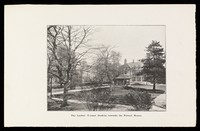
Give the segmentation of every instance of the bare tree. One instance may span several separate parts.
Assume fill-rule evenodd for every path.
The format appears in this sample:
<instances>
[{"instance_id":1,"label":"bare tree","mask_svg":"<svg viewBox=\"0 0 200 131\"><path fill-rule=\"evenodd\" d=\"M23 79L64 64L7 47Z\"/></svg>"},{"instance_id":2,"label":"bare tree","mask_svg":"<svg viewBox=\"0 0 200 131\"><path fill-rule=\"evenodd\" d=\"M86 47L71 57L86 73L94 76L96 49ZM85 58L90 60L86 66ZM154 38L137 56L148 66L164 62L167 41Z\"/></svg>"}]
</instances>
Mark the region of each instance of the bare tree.
<instances>
[{"instance_id":1,"label":"bare tree","mask_svg":"<svg viewBox=\"0 0 200 131\"><path fill-rule=\"evenodd\" d=\"M50 50L56 63L55 66L57 71L56 73L50 72L49 73L58 78L62 87L64 87L63 99L63 103L62 106L68 105L67 104L67 90L71 88L72 78L75 72L77 67L83 59L86 54L92 49L87 43L90 39L89 40L89 36L91 33L91 28L87 26L71 26L69 25L65 26L61 25L57 26L53 25L47 27L47 32L48 50Z\"/></svg>"},{"instance_id":2,"label":"bare tree","mask_svg":"<svg viewBox=\"0 0 200 131\"><path fill-rule=\"evenodd\" d=\"M47 74L48 86L48 90L50 90L50 96L52 96L52 82L53 76L48 72L52 72L53 63L53 59L51 55L49 54L51 53L48 53L47 58L47 72L48 76Z\"/></svg>"},{"instance_id":3,"label":"bare tree","mask_svg":"<svg viewBox=\"0 0 200 131\"><path fill-rule=\"evenodd\" d=\"M112 85L112 83L116 76L119 75L118 69L120 65L119 60L120 62L121 55L120 53L113 50L114 47L108 46L104 46L104 45L98 50L97 57L95 63L96 63L95 68L96 80L100 83L106 82L110 83L110 88Z\"/></svg>"}]
</instances>

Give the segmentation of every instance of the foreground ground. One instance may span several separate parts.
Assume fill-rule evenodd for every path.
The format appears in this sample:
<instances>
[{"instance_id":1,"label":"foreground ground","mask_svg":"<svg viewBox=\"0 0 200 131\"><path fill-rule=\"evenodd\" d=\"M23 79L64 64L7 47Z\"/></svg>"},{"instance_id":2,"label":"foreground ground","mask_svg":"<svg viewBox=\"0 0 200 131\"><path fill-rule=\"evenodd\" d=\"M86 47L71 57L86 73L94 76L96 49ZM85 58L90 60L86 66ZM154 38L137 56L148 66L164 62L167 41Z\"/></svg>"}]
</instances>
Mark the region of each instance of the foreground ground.
<instances>
[{"instance_id":1,"label":"foreground ground","mask_svg":"<svg viewBox=\"0 0 200 131\"><path fill-rule=\"evenodd\" d=\"M114 102L112 107L105 110L116 111L129 111L134 110L132 106L124 103L123 98L123 96L130 92L130 90L147 91L151 96L152 100L154 100L154 104L150 110L151 111L165 111L166 105L166 94L165 96L166 87L163 85L157 86L157 91L155 92L152 91L152 86L144 85L137 85L139 86L135 86L131 89L126 89L120 86L115 86L113 89L112 94L116 99ZM61 108L60 106L62 102L62 89L55 90L55 94L53 98L48 97L48 110L52 110L71 111L77 111L75 110L84 111L88 111L86 101L85 101L79 96L85 91L82 91L79 89L71 91L68 96L68 103L69 105Z\"/></svg>"}]
</instances>

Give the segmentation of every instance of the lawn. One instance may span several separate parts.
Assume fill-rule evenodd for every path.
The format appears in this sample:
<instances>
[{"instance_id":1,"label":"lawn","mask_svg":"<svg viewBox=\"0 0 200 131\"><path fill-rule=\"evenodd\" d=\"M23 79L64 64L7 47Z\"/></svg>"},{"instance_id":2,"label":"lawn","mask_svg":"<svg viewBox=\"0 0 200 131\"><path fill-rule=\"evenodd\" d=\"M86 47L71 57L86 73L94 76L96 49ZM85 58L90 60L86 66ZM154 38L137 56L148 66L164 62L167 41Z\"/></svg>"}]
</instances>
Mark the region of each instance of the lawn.
<instances>
[{"instance_id":1,"label":"lawn","mask_svg":"<svg viewBox=\"0 0 200 131\"><path fill-rule=\"evenodd\" d=\"M155 88L157 89L155 93L153 92L152 91L152 86L146 85L137 85L137 86L130 88L124 88L120 86L118 86L114 87L112 92L111 93L111 94L114 99L112 102L112 104L124 105L131 106L124 102L124 96L130 92L132 90L143 92L144 91L148 92L151 96L152 99L156 98L159 95L165 93L166 90L164 85L160 86L159 85ZM48 110L59 110L72 111L77 110L86 111L87 109L87 107L85 103L84 102L80 103L73 102L73 100L82 101L84 101L82 94L86 92L91 92L89 91L78 91L80 92L75 92L68 94L68 100L69 106L61 108L60 109L61 102L58 102L48 99ZM60 95L55 95L54 97L58 98L62 98L62 94ZM99 89L101 90L105 90L105 88L103 89Z\"/></svg>"}]
</instances>

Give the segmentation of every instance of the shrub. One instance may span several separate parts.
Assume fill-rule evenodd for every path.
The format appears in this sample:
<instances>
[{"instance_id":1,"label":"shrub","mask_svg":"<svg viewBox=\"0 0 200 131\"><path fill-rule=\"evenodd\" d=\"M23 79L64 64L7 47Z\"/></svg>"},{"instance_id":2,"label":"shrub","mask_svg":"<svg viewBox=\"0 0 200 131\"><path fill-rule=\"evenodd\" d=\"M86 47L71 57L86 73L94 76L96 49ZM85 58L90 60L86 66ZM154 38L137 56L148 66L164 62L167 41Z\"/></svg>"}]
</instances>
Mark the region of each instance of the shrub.
<instances>
[{"instance_id":1,"label":"shrub","mask_svg":"<svg viewBox=\"0 0 200 131\"><path fill-rule=\"evenodd\" d=\"M108 110L113 108L115 106L111 103L113 103L114 99L111 95L111 93L110 89L94 89L90 91L84 91L81 93L81 97L86 101L86 106L88 110L96 111L99 110Z\"/></svg>"},{"instance_id":2,"label":"shrub","mask_svg":"<svg viewBox=\"0 0 200 131\"><path fill-rule=\"evenodd\" d=\"M146 92L136 91L131 91L131 92L125 95L124 99L125 103L132 105L135 109L135 110L140 111L147 111L151 108L153 103L152 102L151 96L150 94Z\"/></svg>"}]
</instances>

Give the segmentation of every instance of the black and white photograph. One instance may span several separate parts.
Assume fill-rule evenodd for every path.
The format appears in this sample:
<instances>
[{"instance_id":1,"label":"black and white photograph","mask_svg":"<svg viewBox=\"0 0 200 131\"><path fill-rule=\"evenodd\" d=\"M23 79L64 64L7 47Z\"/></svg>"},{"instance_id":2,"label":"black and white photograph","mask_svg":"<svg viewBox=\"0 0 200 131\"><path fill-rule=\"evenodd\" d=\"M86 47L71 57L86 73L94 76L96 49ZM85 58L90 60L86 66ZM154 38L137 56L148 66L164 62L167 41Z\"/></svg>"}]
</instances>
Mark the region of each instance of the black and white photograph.
<instances>
[{"instance_id":1,"label":"black and white photograph","mask_svg":"<svg viewBox=\"0 0 200 131\"><path fill-rule=\"evenodd\" d=\"M47 105L48 111L166 111L166 66L165 35L166 31L165 25L126 25L122 26L118 25L113 26L109 25L47 25L47 75Z\"/></svg>"},{"instance_id":2,"label":"black and white photograph","mask_svg":"<svg viewBox=\"0 0 200 131\"><path fill-rule=\"evenodd\" d=\"M166 4L146 5L144 4L116 5L29 5L7 5L4 7L5 13L5 24L4 26L5 40L4 44L5 48L4 97L4 127L66 127L192 127L196 126L196 114L197 110L196 101L196 23L195 19L196 5L192 4Z\"/></svg>"}]
</instances>

